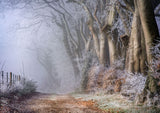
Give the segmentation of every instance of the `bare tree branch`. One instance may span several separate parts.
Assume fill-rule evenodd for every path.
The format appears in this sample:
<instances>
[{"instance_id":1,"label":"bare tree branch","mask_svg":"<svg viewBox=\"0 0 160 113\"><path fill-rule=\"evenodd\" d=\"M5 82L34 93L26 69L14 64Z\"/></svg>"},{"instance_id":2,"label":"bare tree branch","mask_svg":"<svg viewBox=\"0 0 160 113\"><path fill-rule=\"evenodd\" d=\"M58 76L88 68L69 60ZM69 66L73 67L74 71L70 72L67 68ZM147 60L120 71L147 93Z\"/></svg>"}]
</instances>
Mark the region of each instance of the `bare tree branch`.
<instances>
[{"instance_id":1,"label":"bare tree branch","mask_svg":"<svg viewBox=\"0 0 160 113\"><path fill-rule=\"evenodd\" d=\"M100 29L102 26L102 25L97 16L96 16L98 8L98 7L97 5L94 13L94 18L98 24L99 26Z\"/></svg>"},{"instance_id":2,"label":"bare tree branch","mask_svg":"<svg viewBox=\"0 0 160 113\"><path fill-rule=\"evenodd\" d=\"M1 70L2 71L5 65L6 61L6 60L2 63Z\"/></svg>"},{"instance_id":3,"label":"bare tree branch","mask_svg":"<svg viewBox=\"0 0 160 113\"><path fill-rule=\"evenodd\" d=\"M83 30L83 24L81 19L80 24L80 30L81 36L86 46L87 40L84 35Z\"/></svg>"},{"instance_id":4,"label":"bare tree branch","mask_svg":"<svg viewBox=\"0 0 160 113\"><path fill-rule=\"evenodd\" d=\"M66 29L67 32L70 37L71 41L74 45L76 49L78 48L78 44L77 43L73 37L70 31L68 23L65 17L65 15L62 15L63 19Z\"/></svg>"},{"instance_id":5,"label":"bare tree branch","mask_svg":"<svg viewBox=\"0 0 160 113\"><path fill-rule=\"evenodd\" d=\"M94 18L93 18L92 14L88 8L84 3L85 2L82 2L74 0L68 0L69 2L73 2L78 4L82 6L86 13L88 17L88 25L89 29L93 36L94 41L94 45L97 56L98 58L100 55L100 47L99 44L100 46L99 41L96 31L95 33L95 30L93 26L94 22Z\"/></svg>"},{"instance_id":6,"label":"bare tree branch","mask_svg":"<svg viewBox=\"0 0 160 113\"><path fill-rule=\"evenodd\" d=\"M127 0L123 0L126 5L127 6L124 6L121 4L123 8L127 9L132 12L134 12L133 7L132 9L133 2L128 2ZM131 1L132 1L133 0L131 0Z\"/></svg>"},{"instance_id":7,"label":"bare tree branch","mask_svg":"<svg viewBox=\"0 0 160 113\"><path fill-rule=\"evenodd\" d=\"M64 22L67 32L70 37L72 43L74 44L75 48L78 48L78 44L77 43L73 37L69 29L69 26L65 17L64 13L58 10L46 0L43 0L44 2L48 4L48 6L62 16ZM52 12L52 14L53 14L53 13Z\"/></svg>"},{"instance_id":8,"label":"bare tree branch","mask_svg":"<svg viewBox=\"0 0 160 113\"><path fill-rule=\"evenodd\" d=\"M122 8L121 10L119 5L121 4L117 4L116 7L118 13L122 21L123 25L125 29L126 34L129 36L129 29L126 22L126 17L123 11L122 12Z\"/></svg>"},{"instance_id":9,"label":"bare tree branch","mask_svg":"<svg viewBox=\"0 0 160 113\"><path fill-rule=\"evenodd\" d=\"M86 44L85 48L87 52L89 51L92 39L92 36L89 36L89 38Z\"/></svg>"},{"instance_id":10,"label":"bare tree branch","mask_svg":"<svg viewBox=\"0 0 160 113\"><path fill-rule=\"evenodd\" d=\"M55 7L50 4L51 3L46 0L43 0L49 7L58 13L62 15L63 15L63 13L55 8Z\"/></svg>"},{"instance_id":11,"label":"bare tree branch","mask_svg":"<svg viewBox=\"0 0 160 113\"><path fill-rule=\"evenodd\" d=\"M60 2L59 5L58 3L59 7L63 9L66 13L67 14L71 17L73 16L62 6L61 6Z\"/></svg>"},{"instance_id":12,"label":"bare tree branch","mask_svg":"<svg viewBox=\"0 0 160 113\"><path fill-rule=\"evenodd\" d=\"M159 13L160 11L160 5L158 5L154 12L155 12L155 15L160 15Z\"/></svg>"}]
</instances>

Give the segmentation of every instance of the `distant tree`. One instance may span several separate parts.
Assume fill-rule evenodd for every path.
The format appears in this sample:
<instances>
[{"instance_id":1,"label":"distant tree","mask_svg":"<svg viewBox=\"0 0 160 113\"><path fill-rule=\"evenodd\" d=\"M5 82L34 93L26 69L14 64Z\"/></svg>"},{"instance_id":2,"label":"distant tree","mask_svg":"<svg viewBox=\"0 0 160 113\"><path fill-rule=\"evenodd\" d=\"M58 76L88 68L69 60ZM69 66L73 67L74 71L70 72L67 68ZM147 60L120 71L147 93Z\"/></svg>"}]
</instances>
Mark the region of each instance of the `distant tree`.
<instances>
[{"instance_id":1,"label":"distant tree","mask_svg":"<svg viewBox=\"0 0 160 113\"><path fill-rule=\"evenodd\" d=\"M96 3L96 6L91 7L88 2L84 1L68 0L68 2L73 2L78 4L82 6L87 15L87 19L88 19L86 23L87 24L91 34L92 34L94 43L94 48L98 59L100 64L104 66L108 65L112 65L117 58L118 54L117 47L116 47L118 34L116 32L117 29L112 29L116 18L116 13L115 6L116 1L101 1L93 2L94 6ZM111 6L109 6L109 10L105 10L106 7L110 2Z\"/></svg>"}]
</instances>

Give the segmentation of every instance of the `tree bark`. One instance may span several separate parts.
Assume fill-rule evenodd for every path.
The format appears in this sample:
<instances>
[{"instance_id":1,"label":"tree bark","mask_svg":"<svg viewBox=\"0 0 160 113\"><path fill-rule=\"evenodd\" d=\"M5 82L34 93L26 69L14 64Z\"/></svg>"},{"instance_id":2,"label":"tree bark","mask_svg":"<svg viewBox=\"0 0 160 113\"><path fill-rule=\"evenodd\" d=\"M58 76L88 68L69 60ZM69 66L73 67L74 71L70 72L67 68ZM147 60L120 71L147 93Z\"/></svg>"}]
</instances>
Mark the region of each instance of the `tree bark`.
<instances>
[{"instance_id":1,"label":"tree bark","mask_svg":"<svg viewBox=\"0 0 160 113\"><path fill-rule=\"evenodd\" d=\"M133 37L132 35L133 41L133 51L134 49L133 57L134 61L133 59L134 68L133 66L134 69L134 72L139 73L140 71L140 56L141 52L140 54L141 48L141 38L144 38L142 37L141 36L141 32L138 32L142 30L141 29L140 23L141 25L139 13L137 9L137 5L135 3L135 15L134 13L135 17L134 16L135 20L135 25L134 23L135 27L136 28L133 28L135 32L134 33L133 35L132 33Z\"/></svg>"},{"instance_id":2,"label":"tree bark","mask_svg":"<svg viewBox=\"0 0 160 113\"><path fill-rule=\"evenodd\" d=\"M101 31L100 45L100 56L99 60L101 65L105 66L109 63L106 62L110 60L107 59L107 44L108 46L107 42L106 33L103 31Z\"/></svg>"},{"instance_id":3,"label":"tree bark","mask_svg":"<svg viewBox=\"0 0 160 113\"><path fill-rule=\"evenodd\" d=\"M132 27L130 39L129 43L128 56L128 60L126 63L126 69L130 72L142 73L146 73L147 69L147 65L146 63L150 64L152 62L153 56L151 49L158 38L157 37L159 36L158 31L157 25L155 19L153 10L151 4L150 0L142 0L144 1L138 0L134 0L135 10L132 23Z\"/></svg>"},{"instance_id":4,"label":"tree bark","mask_svg":"<svg viewBox=\"0 0 160 113\"><path fill-rule=\"evenodd\" d=\"M131 35L129 41L129 45L127 53L129 54L127 54L126 67L125 65L127 71L128 70L130 72L134 72L134 58L133 57L134 49L133 45L134 47L134 39L136 36L135 37L136 31L136 20L137 16L136 18L136 13L134 13L132 24Z\"/></svg>"},{"instance_id":5,"label":"tree bark","mask_svg":"<svg viewBox=\"0 0 160 113\"><path fill-rule=\"evenodd\" d=\"M115 34L111 32L111 27L112 27L115 20L116 9L115 6L112 6L109 13L108 17L108 21L107 19L106 24L103 28L103 29L106 33L106 35L108 42L109 55L110 65L111 67L113 65L117 58L117 54L118 52L116 50L116 43L115 43L118 36L115 38ZM108 32L110 33L107 33Z\"/></svg>"},{"instance_id":6,"label":"tree bark","mask_svg":"<svg viewBox=\"0 0 160 113\"><path fill-rule=\"evenodd\" d=\"M147 59L148 63L151 63L153 58L153 55L151 49L152 48L154 43L156 43L156 39L157 40L159 36L158 29L154 15L154 12L151 4L151 0L137 0L138 9L140 14L141 24L142 22L142 27L144 32L145 42L147 55Z\"/></svg>"}]
</instances>

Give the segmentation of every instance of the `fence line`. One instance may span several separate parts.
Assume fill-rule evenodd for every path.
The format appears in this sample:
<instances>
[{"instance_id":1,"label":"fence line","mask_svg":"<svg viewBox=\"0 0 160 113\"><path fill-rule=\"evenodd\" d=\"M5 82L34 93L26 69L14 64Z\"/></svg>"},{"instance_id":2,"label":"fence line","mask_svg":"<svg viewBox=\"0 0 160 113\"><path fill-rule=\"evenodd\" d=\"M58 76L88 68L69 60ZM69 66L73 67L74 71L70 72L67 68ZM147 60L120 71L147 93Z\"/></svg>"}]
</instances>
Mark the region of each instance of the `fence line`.
<instances>
[{"instance_id":1,"label":"fence line","mask_svg":"<svg viewBox=\"0 0 160 113\"><path fill-rule=\"evenodd\" d=\"M19 75L17 75L11 72L10 73L2 71L0 73L0 89L2 85L7 84L8 87L10 87L16 83L16 82L21 81L21 76Z\"/></svg>"}]
</instances>

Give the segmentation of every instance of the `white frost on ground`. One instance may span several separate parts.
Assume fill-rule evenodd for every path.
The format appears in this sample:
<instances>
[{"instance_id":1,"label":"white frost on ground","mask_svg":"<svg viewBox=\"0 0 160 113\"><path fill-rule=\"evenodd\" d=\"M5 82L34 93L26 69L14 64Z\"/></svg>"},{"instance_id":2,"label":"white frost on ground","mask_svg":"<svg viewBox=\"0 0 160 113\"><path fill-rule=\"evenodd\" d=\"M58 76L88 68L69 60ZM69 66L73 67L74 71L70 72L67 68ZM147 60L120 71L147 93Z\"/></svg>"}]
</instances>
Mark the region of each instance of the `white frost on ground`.
<instances>
[{"instance_id":1,"label":"white frost on ground","mask_svg":"<svg viewBox=\"0 0 160 113\"><path fill-rule=\"evenodd\" d=\"M113 95L106 94L108 95L101 93L103 94L72 94L73 97L77 99L81 99L85 101L90 100L91 100L95 101L98 105L99 108L103 109L114 108L118 108L127 109L131 107L132 105L133 107L133 102L129 100L126 99L126 98L119 94L111 94Z\"/></svg>"}]
</instances>

